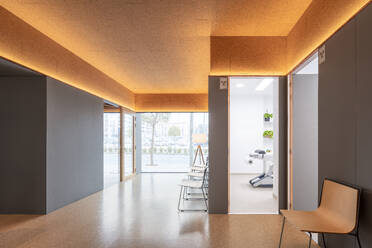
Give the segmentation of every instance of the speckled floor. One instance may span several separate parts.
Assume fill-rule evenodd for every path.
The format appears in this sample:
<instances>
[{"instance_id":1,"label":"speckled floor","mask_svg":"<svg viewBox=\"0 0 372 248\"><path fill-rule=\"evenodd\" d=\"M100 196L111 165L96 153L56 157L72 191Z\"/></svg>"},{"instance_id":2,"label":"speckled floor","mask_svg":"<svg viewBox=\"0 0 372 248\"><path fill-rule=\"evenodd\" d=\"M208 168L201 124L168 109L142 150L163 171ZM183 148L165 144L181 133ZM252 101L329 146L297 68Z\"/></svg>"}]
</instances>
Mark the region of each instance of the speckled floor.
<instances>
[{"instance_id":1,"label":"speckled floor","mask_svg":"<svg viewBox=\"0 0 372 248\"><path fill-rule=\"evenodd\" d=\"M44 216L4 215L0 215L0 247L12 248L21 247L53 248L58 247L129 247L133 248L146 247L157 248L180 247L241 248L266 248L277 247L281 223L281 218L277 215L210 215L200 212L180 213L176 210L179 190L178 183L184 176L180 174L142 174L70 205ZM307 236L288 225L285 231L283 247L290 248L307 247Z\"/></svg>"}]
</instances>

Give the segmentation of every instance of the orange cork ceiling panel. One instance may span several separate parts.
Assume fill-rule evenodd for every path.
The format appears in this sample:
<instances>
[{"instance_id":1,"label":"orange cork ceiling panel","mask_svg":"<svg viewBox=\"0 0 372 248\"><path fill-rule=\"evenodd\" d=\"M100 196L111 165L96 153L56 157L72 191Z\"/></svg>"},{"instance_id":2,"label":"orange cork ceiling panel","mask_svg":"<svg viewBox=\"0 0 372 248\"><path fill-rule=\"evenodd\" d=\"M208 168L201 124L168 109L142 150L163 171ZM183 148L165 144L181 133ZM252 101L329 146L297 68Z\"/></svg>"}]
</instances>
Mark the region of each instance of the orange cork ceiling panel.
<instances>
[{"instance_id":1,"label":"orange cork ceiling panel","mask_svg":"<svg viewBox=\"0 0 372 248\"><path fill-rule=\"evenodd\" d=\"M113 1L101 0L0 0L1 5L73 53L136 93L207 93L207 78L210 68L210 35L270 36L287 35L312 0L204 0L200 1L192 0L117 0Z\"/></svg>"},{"instance_id":2,"label":"orange cork ceiling panel","mask_svg":"<svg viewBox=\"0 0 372 248\"><path fill-rule=\"evenodd\" d=\"M280 36L271 37L263 36L259 37L253 36L217 36L211 37L211 75L286 75L331 36L366 5L372 1L368 0L313 0L308 8L286 37Z\"/></svg>"},{"instance_id":3,"label":"orange cork ceiling panel","mask_svg":"<svg viewBox=\"0 0 372 248\"><path fill-rule=\"evenodd\" d=\"M216 0L216 16L213 23L211 36L287 36L290 31L305 11L312 1L313 0Z\"/></svg>"},{"instance_id":4,"label":"orange cork ceiling panel","mask_svg":"<svg viewBox=\"0 0 372 248\"><path fill-rule=\"evenodd\" d=\"M136 94L135 100L136 108L136 112L208 112L208 94Z\"/></svg>"},{"instance_id":5,"label":"orange cork ceiling panel","mask_svg":"<svg viewBox=\"0 0 372 248\"><path fill-rule=\"evenodd\" d=\"M285 75L287 70L286 51L286 37L275 36L273 37L265 36L261 37L247 36L242 37L232 36L215 36L211 38L211 75Z\"/></svg>"},{"instance_id":6,"label":"orange cork ceiling panel","mask_svg":"<svg viewBox=\"0 0 372 248\"><path fill-rule=\"evenodd\" d=\"M365 5L370 0L205 0L201 1L193 0L71 0L0 0L2 6L67 50L87 63L83 65L71 63L70 69L57 71L68 81L75 80L82 75L69 75L74 73L94 77L90 70L94 68L111 78L113 82L117 82L137 94L171 94L208 93L208 74L219 75L223 74L238 75L282 75L287 73ZM107 93L109 88L116 92L120 92L120 88L115 83L96 83L99 79L92 79L92 83L104 88ZM57 70L51 65L36 63L41 71ZM29 56L24 65L33 69L35 63ZM45 56L45 63L53 52L47 45L45 48L50 55L43 53L39 57ZM66 57L57 55L54 63L65 63ZM22 47L23 52L32 54L32 47ZM32 40L33 36L22 38ZM0 56L4 56L4 51L0 51ZM40 46L35 41L33 46ZM8 55L13 54L7 49Z\"/></svg>"},{"instance_id":7,"label":"orange cork ceiling panel","mask_svg":"<svg viewBox=\"0 0 372 248\"><path fill-rule=\"evenodd\" d=\"M213 4L211 0L196 1L190 0L109 0L22 0L18 1L10 0L0 0L1 5L67 49L136 93L206 93L209 70L209 41Z\"/></svg>"},{"instance_id":8,"label":"orange cork ceiling panel","mask_svg":"<svg viewBox=\"0 0 372 248\"><path fill-rule=\"evenodd\" d=\"M287 38L288 51L287 55L288 65L288 69L287 73L295 67L310 54L331 36L359 11L371 1L369 0L313 0L313 1L307 10L294 27L289 34Z\"/></svg>"},{"instance_id":9,"label":"orange cork ceiling panel","mask_svg":"<svg viewBox=\"0 0 372 248\"><path fill-rule=\"evenodd\" d=\"M0 31L1 35L0 44L0 56L4 58L25 66L36 71L88 92L131 109L134 109L134 94L128 89L86 62L32 27L5 9L0 6Z\"/></svg>"}]
</instances>

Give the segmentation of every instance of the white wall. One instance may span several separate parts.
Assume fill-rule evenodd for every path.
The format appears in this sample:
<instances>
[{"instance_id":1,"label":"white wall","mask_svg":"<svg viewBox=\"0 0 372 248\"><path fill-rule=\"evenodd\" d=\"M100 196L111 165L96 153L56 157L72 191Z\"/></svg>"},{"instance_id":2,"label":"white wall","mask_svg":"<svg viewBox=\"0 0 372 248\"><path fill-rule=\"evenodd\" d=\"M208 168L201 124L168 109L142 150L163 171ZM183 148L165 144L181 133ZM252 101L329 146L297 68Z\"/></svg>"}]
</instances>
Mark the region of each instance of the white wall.
<instances>
[{"instance_id":1,"label":"white wall","mask_svg":"<svg viewBox=\"0 0 372 248\"><path fill-rule=\"evenodd\" d=\"M233 94L233 90L230 99L230 173L262 173L263 169L262 161L249 158L249 154L253 152L257 149L273 148L273 140L264 138L262 135L264 131L268 129L273 130L273 124L265 124L263 116L267 109L272 114L273 106L272 97L263 95L255 95ZM253 160L253 164L248 164L248 160Z\"/></svg>"}]
</instances>

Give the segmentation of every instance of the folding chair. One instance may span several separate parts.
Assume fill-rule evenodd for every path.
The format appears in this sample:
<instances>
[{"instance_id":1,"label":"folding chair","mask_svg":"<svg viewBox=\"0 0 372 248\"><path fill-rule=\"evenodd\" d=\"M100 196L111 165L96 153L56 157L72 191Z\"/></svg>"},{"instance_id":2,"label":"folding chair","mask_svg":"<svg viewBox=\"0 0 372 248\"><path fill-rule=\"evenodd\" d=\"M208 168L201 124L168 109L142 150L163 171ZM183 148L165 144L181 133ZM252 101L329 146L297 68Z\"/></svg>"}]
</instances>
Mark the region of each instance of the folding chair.
<instances>
[{"instance_id":1,"label":"folding chair","mask_svg":"<svg viewBox=\"0 0 372 248\"><path fill-rule=\"evenodd\" d=\"M206 167L203 172L203 175L202 180L183 180L180 184L181 187L180 192L178 204L178 210L182 212L185 211L203 211L207 212L208 210L207 195L206 188L207 190L208 180L208 167ZM206 209L180 209L181 199L186 200L191 198L187 198L187 189L197 189L201 190L202 194L202 198L192 198L198 200L203 200L205 204Z\"/></svg>"}]
</instances>

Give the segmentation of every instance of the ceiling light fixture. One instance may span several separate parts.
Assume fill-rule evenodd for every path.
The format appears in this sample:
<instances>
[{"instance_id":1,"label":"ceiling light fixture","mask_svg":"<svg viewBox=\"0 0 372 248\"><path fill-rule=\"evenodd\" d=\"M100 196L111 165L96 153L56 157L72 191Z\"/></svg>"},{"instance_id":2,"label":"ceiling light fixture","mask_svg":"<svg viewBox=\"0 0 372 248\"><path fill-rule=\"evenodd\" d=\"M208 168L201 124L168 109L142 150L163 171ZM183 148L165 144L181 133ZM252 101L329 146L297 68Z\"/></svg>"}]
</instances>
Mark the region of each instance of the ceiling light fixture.
<instances>
[{"instance_id":1,"label":"ceiling light fixture","mask_svg":"<svg viewBox=\"0 0 372 248\"><path fill-rule=\"evenodd\" d=\"M259 83L255 89L257 91L264 91L266 88L267 87L274 81L273 78L266 78L264 79Z\"/></svg>"},{"instance_id":2,"label":"ceiling light fixture","mask_svg":"<svg viewBox=\"0 0 372 248\"><path fill-rule=\"evenodd\" d=\"M243 83L237 83L236 86L237 88L241 88L245 86Z\"/></svg>"}]
</instances>

